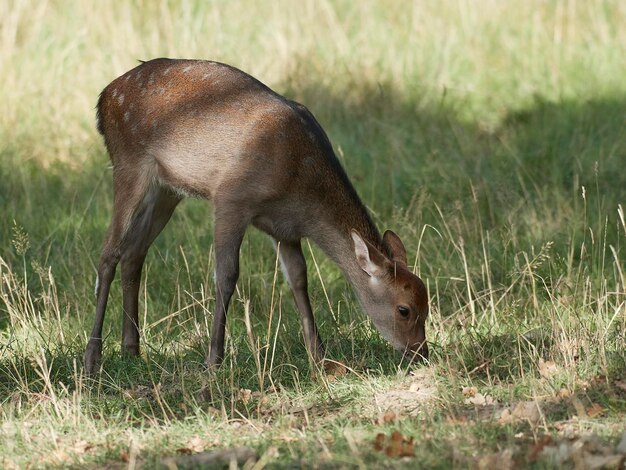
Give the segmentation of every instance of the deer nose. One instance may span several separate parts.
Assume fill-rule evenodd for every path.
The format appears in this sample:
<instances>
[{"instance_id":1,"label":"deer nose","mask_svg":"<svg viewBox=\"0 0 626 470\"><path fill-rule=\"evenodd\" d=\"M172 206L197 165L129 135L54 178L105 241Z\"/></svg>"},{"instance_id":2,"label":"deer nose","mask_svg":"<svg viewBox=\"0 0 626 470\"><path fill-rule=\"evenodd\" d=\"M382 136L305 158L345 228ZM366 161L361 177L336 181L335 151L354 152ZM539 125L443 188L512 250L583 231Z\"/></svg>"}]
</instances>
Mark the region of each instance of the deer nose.
<instances>
[{"instance_id":1,"label":"deer nose","mask_svg":"<svg viewBox=\"0 0 626 470\"><path fill-rule=\"evenodd\" d=\"M414 363L422 363L428 360L429 356L429 349L427 344L424 330L418 331L417 340L405 352L405 358Z\"/></svg>"}]
</instances>

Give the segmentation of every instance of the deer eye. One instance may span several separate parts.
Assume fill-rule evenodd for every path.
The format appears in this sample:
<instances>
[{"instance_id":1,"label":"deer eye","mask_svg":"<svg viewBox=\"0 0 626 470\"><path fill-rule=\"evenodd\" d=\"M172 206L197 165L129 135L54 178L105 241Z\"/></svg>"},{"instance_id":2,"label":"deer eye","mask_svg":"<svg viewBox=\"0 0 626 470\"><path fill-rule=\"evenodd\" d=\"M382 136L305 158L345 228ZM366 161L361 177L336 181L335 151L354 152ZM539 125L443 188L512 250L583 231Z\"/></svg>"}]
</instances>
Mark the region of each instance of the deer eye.
<instances>
[{"instance_id":1,"label":"deer eye","mask_svg":"<svg viewBox=\"0 0 626 470\"><path fill-rule=\"evenodd\" d=\"M409 308L404 306L398 306L397 308L400 315L407 318L410 312Z\"/></svg>"}]
</instances>

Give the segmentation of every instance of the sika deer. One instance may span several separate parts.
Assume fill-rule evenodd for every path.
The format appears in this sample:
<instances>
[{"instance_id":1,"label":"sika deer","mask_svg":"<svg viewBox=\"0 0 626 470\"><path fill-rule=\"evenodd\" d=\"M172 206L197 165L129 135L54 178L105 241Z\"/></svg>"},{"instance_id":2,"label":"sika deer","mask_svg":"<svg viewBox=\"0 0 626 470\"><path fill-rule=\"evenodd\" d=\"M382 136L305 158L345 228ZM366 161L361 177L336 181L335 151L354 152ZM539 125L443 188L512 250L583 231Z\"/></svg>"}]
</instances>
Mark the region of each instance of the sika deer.
<instances>
[{"instance_id":1,"label":"sika deer","mask_svg":"<svg viewBox=\"0 0 626 470\"><path fill-rule=\"evenodd\" d=\"M427 292L422 281L408 269L405 248L397 235L388 230L382 238L336 157L327 136L308 109L279 95L248 74L225 64L210 61L155 59L140 65L113 81L101 93L97 108L97 128L103 136L113 165L114 203L112 219L102 250L96 286L97 305L95 322L84 358L87 373L95 373L100 366L103 322L110 285L121 260L123 303L122 353L139 355L138 294L143 263L148 249L168 221L180 200L187 195L213 200L215 217L216 301L207 365L213 368L223 360L226 314L239 274L239 250L246 228L251 224L280 242L279 257L301 318L307 350L315 361L323 358L324 350L317 332L307 290L306 264L301 248L302 237L310 238L340 266L355 290L364 309L383 336L398 349L414 356L428 357L424 326L428 312Z\"/></svg>"}]
</instances>

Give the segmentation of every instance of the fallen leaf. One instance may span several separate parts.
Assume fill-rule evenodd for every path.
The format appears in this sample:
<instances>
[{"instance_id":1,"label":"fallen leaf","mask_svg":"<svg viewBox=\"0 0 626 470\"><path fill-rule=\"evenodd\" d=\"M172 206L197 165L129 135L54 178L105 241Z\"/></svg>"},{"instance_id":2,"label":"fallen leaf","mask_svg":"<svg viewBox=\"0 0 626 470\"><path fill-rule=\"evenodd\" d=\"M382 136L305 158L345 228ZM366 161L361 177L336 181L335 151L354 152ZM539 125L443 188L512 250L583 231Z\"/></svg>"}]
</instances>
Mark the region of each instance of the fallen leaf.
<instances>
[{"instance_id":1,"label":"fallen leaf","mask_svg":"<svg viewBox=\"0 0 626 470\"><path fill-rule=\"evenodd\" d=\"M485 406L494 404L495 400L489 395L484 395L480 393L476 393L475 395L471 396L464 401L465 404L473 404L479 406Z\"/></svg>"},{"instance_id":2,"label":"fallen leaf","mask_svg":"<svg viewBox=\"0 0 626 470\"><path fill-rule=\"evenodd\" d=\"M385 447L386 437L384 433L378 433L375 438L373 445L374 449L378 451L382 451Z\"/></svg>"},{"instance_id":3,"label":"fallen leaf","mask_svg":"<svg viewBox=\"0 0 626 470\"><path fill-rule=\"evenodd\" d=\"M129 455L128 451L124 450L123 449L120 453L120 458L123 462L128 463L129 461Z\"/></svg>"},{"instance_id":4,"label":"fallen leaf","mask_svg":"<svg viewBox=\"0 0 626 470\"><path fill-rule=\"evenodd\" d=\"M588 417L590 418L594 418L603 414L604 410L602 406L598 404L594 403L591 407L587 408L586 412Z\"/></svg>"},{"instance_id":5,"label":"fallen leaf","mask_svg":"<svg viewBox=\"0 0 626 470\"><path fill-rule=\"evenodd\" d=\"M384 451L387 456L391 458L411 457L415 456L414 449L413 437L408 438L402 435L399 431L395 430L389 437L382 433L378 433L375 438L373 444L374 449L378 451Z\"/></svg>"},{"instance_id":6,"label":"fallen leaf","mask_svg":"<svg viewBox=\"0 0 626 470\"><path fill-rule=\"evenodd\" d=\"M468 397L472 397L476 395L478 391L476 387L463 387L462 392L464 396Z\"/></svg>"},{"instance_id":7,"label":"fallen leaf","mask_svg":"<svg viewBox=\"0 0 626 470\"><path fill-rule=\"evenodd\" d=\"M237 398L239 402L240 401L244 403L242 404L247 404L250 400L252 396L252 393L250 389L243 389L243 388L239 390Z\"/></svg>"},{"instance_id":8,"label":"fallen leaf","mask_svg":"<svg viewBox=\"0 0 626 470\"><path fill-rule=\"evenodd\" d=\"M386 424L391 423L395 421L397 416L395 412L392 410L387 410L383 415L379 417L379 424Z\"/></svg>"},{"instance_id":9,"label":"fallen leaf","mask_svg":"<svg viewBox=\"0 0 626 470\"><path fill-rule=\"evenodd\" d=\"M558 393L557 395L559 399L565 399L570 397L571 395L571 394L568 389L562 388L561 388Z\"/></svg>"},{"instance_id":10,"label":"fallen leaf","mask_svg":"<svg viewBox=\"0 0 626 470\"><path fill-rule=\"evenodd\" d=\"M389 444L385 451L386 455L391 458L404 457L409 457L414 456L414 451L413 438L406 439L398 430L393 432L389 441Z\"/></svg>"},{"instance_id":11,"label":"fallen leaf","mask_svg":"<svg viewBox=\"0 0 626 470\"><path fill-rule=\"evenodd\" d=\"M538 368L540 375L544 378L549 379L559 372L559 367L552 361L544 361L543 359L539 359Z\"/></svg>"},{"instance_id":12,"label":"fallen leaf","mask_svg":"<svg viewBox=\"0 0 626 470\"><path fill-rule=\"evenodd\" d=\"M567 437L574 437L577 433L577 431L579 424L576 420L567 420L563 421L558 421L553 424L555 428L560 433L558 434Z\"/></svg>"}]
</instances>

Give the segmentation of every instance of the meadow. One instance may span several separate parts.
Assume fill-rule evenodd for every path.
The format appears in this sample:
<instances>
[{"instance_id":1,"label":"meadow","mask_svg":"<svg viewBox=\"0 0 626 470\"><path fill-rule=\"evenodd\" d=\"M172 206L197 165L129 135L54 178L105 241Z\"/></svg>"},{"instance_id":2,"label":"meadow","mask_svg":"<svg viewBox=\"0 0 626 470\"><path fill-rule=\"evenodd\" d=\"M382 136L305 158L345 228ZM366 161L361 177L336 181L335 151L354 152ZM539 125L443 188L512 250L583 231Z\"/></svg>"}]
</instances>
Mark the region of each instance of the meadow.
<instances>
[{"instance_id":1,"label":"meadow","mask_svg":"<svg viewBox=\"0 0 626 470\"><path fill-rule=\"evenodd\" d=\"M138 1L0 0L0 466L7 468L184 468L202 465L198 456L224 449L248 447L256 458L238 463L241 468L620 468L626 457L626 33L626 3L616 0L456 0L399 2L330 0L274 1ZM428 286L431 308L427 328L431 357L426 366L410 366L381 338L362 311L338 268L316 246L304 243L312 304L332 367L322 371L308 363L297 313L268 237L250 229L241 250L241 277L229 311L225 364L210 374L204 367L214 302L211 204L196 199L183 202L147 256L140 299L142 356L136 360L120 357L121 287L114 281L106 320L102 373L92 378L83 374L82 357L95 312L94 283L99 254L112 209L111 166L95 126L95 103L103 86L142 60L163 56L214 59L242 68L285 96L307 105L328 133L337 154L380 229L394 229L407 245L410 265Z\"/></svg>"}]
</instances>

